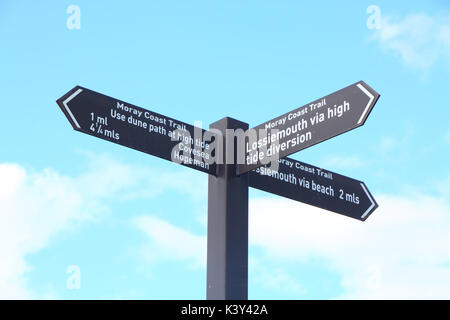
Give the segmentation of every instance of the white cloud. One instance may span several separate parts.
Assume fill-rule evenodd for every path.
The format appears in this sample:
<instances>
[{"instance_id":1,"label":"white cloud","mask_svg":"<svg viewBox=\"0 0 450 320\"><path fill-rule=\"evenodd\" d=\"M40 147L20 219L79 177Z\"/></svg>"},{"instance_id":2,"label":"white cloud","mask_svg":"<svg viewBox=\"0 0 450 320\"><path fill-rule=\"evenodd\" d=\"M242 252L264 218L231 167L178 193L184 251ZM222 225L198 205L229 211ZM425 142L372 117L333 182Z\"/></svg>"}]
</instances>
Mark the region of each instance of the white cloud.
<instances>
[{"instance_id":1,"label":"white cloud","mask_svg":"<svg viewBox=\"0 0 450 320\"><path fill-rule=\"evenodd\" d=\"M345 292L342 298L450 298L450 211L445 192L441 194L442 198L416 194L405 196L376 196L380 208L364 223L349 218L284 199L250 199L250 244L261 248L266 256L280 264L280 268L271 264L272 271L263 268L257 259L252 268L255 283L263 283L272 291L282 290L301 294L305 291L300 283L294 282L297 276L283 271L283 262L303 263L317 257L325 259L332 270L340 274ZM53 238L62 232L81 222L92 221L108 212L110 202L149 195L154 185L156 194L168 188L185 194L200 201L202 195L188 190L174 181L163 183L164 188L154 182L162 182L161 177L168 177L167 173L121 164L110 159L100 157L98 163L94 161L88 171L78 177L67 177L49 169L38 172L31 172L16 164L0 164L0 260L0 298L28 298L45 297L45 293L32 292L27 283L28 271L33 268L27 261L27 255L50 245ZM135 227L147 235L148 239L141 251L151 261L164 261L172 259L186 262L194 268L204 268L206 261L206 236L198 235L153 216L141 216L132 220ZM135 190L146 190L142 195ZM96 181L101 181L96 187Z\"/></svg>"},{"instance_id":2,"label":"white cloud","mask_svg":"<svg viewBox=\"0 0 450 320\"><path fill-rule=\"evenodd\" d=\"M197 201L204 195L190 185L178 181L180 175L188 175L194 185L204 183L196 176L184 172L190 169L183 169L169 173L121 163L105 156L87 154L89 167L83 174L74 177L64 176L51 169L34 172L27 170L18 164L0 163L0 298L45 298L49 293L35 292L27 285L27 278L33 267L27 263L27 255L34 253L50 245L53 238L62 232L76 228L87 221L94 222L104 217L111 209L111 204L118 201L125 201L139 197L154 197L169 189L189 196L192 200ZM159 226L168 232L174 230L160 222ZM167 245L162 238L156 237L160 245Z\"/></svg>"},{"instance_id":3,"label":"white cloud","mask_svg":"<svg viewBox=\"0 0 450 320\"><path fill-rule=\"evenodd\" d=\"M266 266L256 257L249 257L249 282L254 283L275 292L280 292L293 294L300 295L304 295L308 292L293 276L279 267L277 268L273 268L273 263L270 268Z\"/></svg>"},{"instance_id":4,"label":"white cloud","mask_svg":"<svg viewBox=\"0 0 450 320\"><path fill-rule=\"evenodd\" d=\"M174 165L177 169L168 172L149 167L141 167L134 165L125 164L114 160L106 155L94 155L90 153L82 152L89 160L89 167L87 171L77 179L79 185L83 185L85 191L93 197L102 197L106 195L114 195L124 201L127 201L139 198L154 198L160 195L166 190L170 189L188 196L194 201L202 201L206 195L207 180L204 174L179 166ZM116 192L120 189L120 193Z\"/></svg>"},{"instance_id":5,"label":"white cloud","mask_svg":"<svg viewBox=\"0 0 450 320\"><path fill-rule=\"evenodd\" d=\"M376 196L380 206L365 223L308 206L282 199L277 200L259 199L250 202L250 242L265 249L269 255L281 262L291 260L305 262L312 258L320 257L328 261L330 268L340 274L346 293L339 298L375 299L394 298L408 299L415 298L450 298L450 210L446 200L420 195L412 195L408 197Z\"/></svg>"},{"instance_id":6,"label":"white cloud","mask_svg":"<svg viewBox=\"0 0 450 320\"><path fill-rule=\"evenodd\" d=\"M50 170L45 170L39 173L31 174L21 167L15 164L0 164L0 175L2 179L0 183L0 252L1 256L0 273L0 298L29 298L33 295L28 289L25 273L32 268L25 262L25 256L46 246L50 240L54 236L72 220L80 220L88 218L88 214L82 212L82 202L80 196L69 179L65 178Z\"/></svg>"},{"instance_id":7,"label":"white cloud","mask_svg":"<svg viewBox=\"0 0 450 320\"><path fill-rule=\"evenodd\" d=\"M446 177L441 178L441 180L440 181L436 183L436 192L443 197L450 198L450 174L447 174Z\"/></svg>"},{"instance_id":8,"label":"white cloud","mask_svg":"<svg viewBox=\"0 0 450 320\"><path fill-rule=\"evenodd\" d=\"M162 219L149 215L145 215L133 219L132 222L135 227L146 234L148 239L139 249L138 254L147 264L159 263L163 263L167 261L181 261L186 262L193 268L206 268L207 246L207 239L205 235L196 235L180 227L178 227ZM264 265L257 256L249 257L249 282L268 289L275 292L284 292L301 295L306 293L305 288L294 278L287 272L281 268L269 268Z\"/></svg>"},{"instance_id":9,"label":"white cloud","mask_svg":"<svg viewBox=\"0 0 450 320\"><path fill-rule=\"evenodd\" d=\"M143 257L149 262L161 262L165 260L180 260L189 262L193 268L202 268L206 267L206 236L195 235L162 219L149 215L145 215L133 219L134 226L147 235L149 242L144 245L140 251Z\"/></svg>"},{"instance_id":10,"label":"white cloud","mask_svg":"<svg viewBox=\"0 0 450 320\"><path fill-rule=\"evenodd\" d=\"M383 15L380 29L375 31L374 37L379 43L383 49L393 52L399 56L406 65L423 70L428 69L441 58L450 62L450 20L448 16L431 16L424 14L411 14L399 21L395 21L390 17Z\"/></svg>"},{"instance_id":11,"label":"white cloud","mask_svg":"<svg viewBox=\"0 0 450 320\"><path fill-rule=\"evenodd\" d=\"M407 196L377 196L380 207L365 223L350 218L284 199L260 198L250 200L250 244L264 251L265 260L277 261L268 268L263 265L258 255L250 257L249 281L255 285L262 286L274 292L282 292L304 296L306 291L295 275L283 270L285 263L307 263L318 258L324 259L331 270L339 274L345 293L335 298L378 299L450 298L450 224L450 209L446 200L419 194L411 194ZM134 226L146 234L149 241L142 246L140 253L147 258L147 262L158 263L170 260L186 262L195 268L204 268L206 260L206 236L196 235L159 218L148 215L133 219Z\"/></svg>"}]
</instances>

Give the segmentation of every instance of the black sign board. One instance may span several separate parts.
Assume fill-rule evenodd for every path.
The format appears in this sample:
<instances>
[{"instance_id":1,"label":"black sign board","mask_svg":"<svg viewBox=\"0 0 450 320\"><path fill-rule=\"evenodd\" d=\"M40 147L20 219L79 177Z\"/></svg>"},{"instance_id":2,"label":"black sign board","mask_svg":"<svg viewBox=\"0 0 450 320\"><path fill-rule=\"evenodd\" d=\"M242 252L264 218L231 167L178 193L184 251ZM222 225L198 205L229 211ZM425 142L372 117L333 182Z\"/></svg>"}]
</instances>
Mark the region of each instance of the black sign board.
<instances>
[{"instance_id":1,"label":"black sign board","mask_svg":"<svg viewBox=\"0 0 450 320\"><path fill-rule=\"evenodd\" d=\"M378 206L365 184L363 182L350 178L289 158L279 159L279 167L278 171L274 171L266 166L259 167L249 173L249 186L258 189L285 197L360 220L364 221Z\"/></svg>"},{"instance_id":2,"label":"black sign board","mask_svg":"<svg viewBox=\"0 0 450 320\"><path fill-rule=\"evenodd\" d=\"M216 176L216 164L210 162L210 144L203 141L205 130L122 101L79 86L77 86L56 101L75 130L106 140L190 167Z\"/></svg>"},{"instance_id":3,"label":"black sign board","mask_svg":"<svg viewBox=\"0 0 450 320\"><path fill-rule=\"evenodd\" d=\"M252 129L256 135L254 141L247 141L245 147L245 163L238 165L237 172L238 176L269 162L270 158L277 160L357 127L362 126L379 97L379 94L362 81L349 86L260 125Z\"/></svg>"}]
</instances>

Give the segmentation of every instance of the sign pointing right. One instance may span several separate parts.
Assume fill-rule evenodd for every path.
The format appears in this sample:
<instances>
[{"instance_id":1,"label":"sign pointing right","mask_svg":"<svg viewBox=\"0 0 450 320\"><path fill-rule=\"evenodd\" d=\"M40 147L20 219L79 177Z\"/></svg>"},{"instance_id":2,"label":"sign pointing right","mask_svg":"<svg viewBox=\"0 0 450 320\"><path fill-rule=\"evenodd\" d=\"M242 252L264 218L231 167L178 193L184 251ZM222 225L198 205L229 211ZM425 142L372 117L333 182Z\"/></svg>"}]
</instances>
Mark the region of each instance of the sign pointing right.
<instances>
[{"instance_id":1,"label":"sign pointing right","mask_svg":"<svg viewBox=\"0 0 450 320\"><path fill-rule=\"evenodd\" d=\"M356 83L271 120L249 130L249 137L254 133L254 137L245 143L245 160L243 164L239 164L237 170L238 175L248 172L273 160L282 159L289 155L355 128L363 125L365 121L379 97L378 93L362 81Z\"/></svg>"},{"instance_id":2,"label":"sign pointing right","mask_svg":"<svg viewBox=\"0 0 450 320\"><path fill-rule=\"evenodd\" d=\"M364 221L378 206L376 202L366 186L363 182L314 166L289 158L278 160L279 168L277 172L265 166L257 168L249 173L249 186L258 189L331 211L353 218Z\"/></svg>"}]
</instances>

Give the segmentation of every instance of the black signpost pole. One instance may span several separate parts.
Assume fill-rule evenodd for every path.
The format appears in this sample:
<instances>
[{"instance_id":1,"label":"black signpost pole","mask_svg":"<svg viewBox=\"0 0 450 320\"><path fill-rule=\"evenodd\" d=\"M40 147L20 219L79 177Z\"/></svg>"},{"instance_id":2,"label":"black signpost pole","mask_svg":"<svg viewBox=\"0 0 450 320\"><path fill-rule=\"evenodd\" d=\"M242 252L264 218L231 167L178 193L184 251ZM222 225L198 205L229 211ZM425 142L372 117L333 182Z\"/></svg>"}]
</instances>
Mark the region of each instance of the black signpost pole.
<instances>
[{"instance_id":1,"label":"black signpost pole","mask_svg":"<svg viewBox=\"0 0 450 320\"><path fill-rule=\"evenodd\" d=\"M207 242L207 300L246 300L248 296L248 175L244 174L240 176L236 176L236 161L231 165L224 161L217 165L218 169L218 176L209 175L208 186L208 219ZM236 160L236 145L234 136L226 135L226 129L248 129L248 124L231 118L224 118L210 125L210 129L217 129L223 133L223 144L224 148L223 157L233 151L234 160Z\"/></svg>"}]
</instances>

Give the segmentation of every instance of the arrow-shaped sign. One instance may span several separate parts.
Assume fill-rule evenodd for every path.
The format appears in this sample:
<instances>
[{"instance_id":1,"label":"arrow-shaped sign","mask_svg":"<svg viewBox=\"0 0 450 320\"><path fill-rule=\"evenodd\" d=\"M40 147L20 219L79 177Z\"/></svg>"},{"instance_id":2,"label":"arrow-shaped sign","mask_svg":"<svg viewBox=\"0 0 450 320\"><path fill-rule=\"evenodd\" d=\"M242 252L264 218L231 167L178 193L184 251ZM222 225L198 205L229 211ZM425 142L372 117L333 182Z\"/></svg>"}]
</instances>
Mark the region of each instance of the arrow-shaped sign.
<instances>
[{"instance_id":1,"label":"arrow-shaped sign","mask_svg":"<svg viewBox=\"0 0 450 320\"><path fill-rule=\"evenodd\" d=\"M137 150L211 174L216 175L216 164L210 161L210 145L204 141L205 130L142 108L79 86L77 86L56 101L75 130Z\"/></svg>"},{"instance_id":2,"label":"arrow-shaped sign","mask_svg":"<svg viewBox=\"0 0 450 320\"><path fill-rule=\"evenodd\" d=\"M291 154L355 128L363 125L373 107L379 98L379 94L362 81L361 81L333 93L260 125L248 131L248 137L254 137L245 143L245 158L238 166L237 171L238 175L245 173L271 161L281 159Z\"/></svg>"},{"instance_id":3,"label":"arrow-shaped sign","mask_svg":"<svg viewBox=\"0 0 450 320\"><path fill-rule=\"evenodd\" d=\"M366 186L363 182L289 158L279 159L279 167L278 171L274 171L265 166L260 167L254 170L249 173L249 186L258 189L285 197L360 220L364 221L378 206L376 202Z\"/></svg>"}]
</instances>

